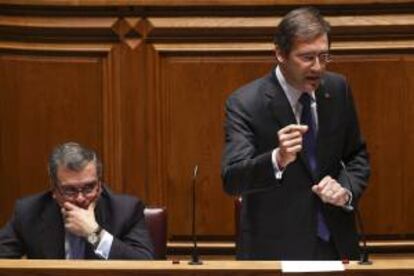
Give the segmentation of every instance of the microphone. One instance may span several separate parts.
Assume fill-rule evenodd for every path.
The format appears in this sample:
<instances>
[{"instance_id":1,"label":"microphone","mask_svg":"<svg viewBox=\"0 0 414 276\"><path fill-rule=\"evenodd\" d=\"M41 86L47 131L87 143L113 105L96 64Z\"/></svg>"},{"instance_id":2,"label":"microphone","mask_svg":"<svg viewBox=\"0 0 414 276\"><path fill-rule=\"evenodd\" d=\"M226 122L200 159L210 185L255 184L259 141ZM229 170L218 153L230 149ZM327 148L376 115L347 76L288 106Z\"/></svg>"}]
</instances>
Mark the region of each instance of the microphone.
<instances>
[{"instance_id":1,"label":"microphone","mask_svg":"<svg viewBox=\"0 0 414 276\"><path fill-rule=\"evenodd\" d=\"M199 257L198 249L197 245L196 222L196 183L198 172L198 165L195 165L193 173L192 186L192 229L193 247L191 257L191 262L190 260L188 264L193 265L199 265L203 264Z\"/></svg>"},{"instance_id":2,"label":"microphone","mask_svg":"<svg viewBox=\"0 0 414 276\"><path fill-rule=\"evenodd\" d=\"M369 254L366 242L366 237L365 232L363 226L362 219L357 204L355 204L355 208L349 204L349 208L345 207L348 211L355 211L358 226L359 226L360 237L362 241L362 245L360 259L358 263L358 264L363 265L370 265L373 263L372 262L369 258ZM340 163L343 170L346 178L348 182L349 191L353 194L354 194L352 187L352 183L351 178L348 173L348 171L343 161L341 159Z\"/></svg>"}]
</instances>

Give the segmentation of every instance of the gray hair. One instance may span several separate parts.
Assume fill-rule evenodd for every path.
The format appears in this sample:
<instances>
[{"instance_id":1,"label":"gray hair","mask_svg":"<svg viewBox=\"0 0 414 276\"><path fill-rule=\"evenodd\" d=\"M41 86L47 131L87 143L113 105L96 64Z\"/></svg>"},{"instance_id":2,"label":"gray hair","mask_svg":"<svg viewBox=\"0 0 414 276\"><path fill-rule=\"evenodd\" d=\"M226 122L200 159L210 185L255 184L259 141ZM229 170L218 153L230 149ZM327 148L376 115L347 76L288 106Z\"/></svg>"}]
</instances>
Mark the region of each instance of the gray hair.
<instances>
[{"instance_id":1,"label":"gray hair","mask_svg":"<svg viewBox=\"0 0 414 276\"><path fill-rule=\"evenodd\" d=\"M72 171L77 172L81 171L91 162L95 164L98 179L101 179L102 175L102 163L95 151L90 149L86 148L79 144L74 142L70 142L59 145L55 148L49 156L48 167L49 176L55 186L58 183L57 172L59 166L61 166Z\"/></svg>"},{"instance_id":2,"label":"gray hair","mask_svg":"<svg viewBox=\"0 0 414 276\"><path fill-rule=\"evenodd\" d=\"M309 41L321 35L326 34L330 44L330 24L325 20L317 9L312 7L304 7L293 10L284 16L282 20L279 24L276 32L274 36L274 42L284 54L289 54L296 39L299 39L305 41Z\"/></svg>"}]
</instances>

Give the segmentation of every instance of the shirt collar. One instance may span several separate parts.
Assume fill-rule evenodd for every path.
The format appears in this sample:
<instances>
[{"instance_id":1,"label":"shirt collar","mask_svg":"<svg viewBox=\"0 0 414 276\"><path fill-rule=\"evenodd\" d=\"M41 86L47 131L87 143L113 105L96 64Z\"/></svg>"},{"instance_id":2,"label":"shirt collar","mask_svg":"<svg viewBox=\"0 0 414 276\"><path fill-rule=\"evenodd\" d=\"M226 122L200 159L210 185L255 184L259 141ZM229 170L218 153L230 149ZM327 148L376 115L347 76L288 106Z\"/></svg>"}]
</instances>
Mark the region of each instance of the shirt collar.
<instances>
[{"instance_id":1,"label":"shirt collar","mask_svg":"<svg viewBox=\"0 0 414 276\"><path fill-rule=\"evenodd\" d=\"M281 70L278 64L275 70L276 72L276 76L289 102L293 109L298 103L299 99L303 92L295 88L288 83ZM315 101L315 93L313 90L310 94L310 95L313 101Z\"/></svg>"}]
</instances>

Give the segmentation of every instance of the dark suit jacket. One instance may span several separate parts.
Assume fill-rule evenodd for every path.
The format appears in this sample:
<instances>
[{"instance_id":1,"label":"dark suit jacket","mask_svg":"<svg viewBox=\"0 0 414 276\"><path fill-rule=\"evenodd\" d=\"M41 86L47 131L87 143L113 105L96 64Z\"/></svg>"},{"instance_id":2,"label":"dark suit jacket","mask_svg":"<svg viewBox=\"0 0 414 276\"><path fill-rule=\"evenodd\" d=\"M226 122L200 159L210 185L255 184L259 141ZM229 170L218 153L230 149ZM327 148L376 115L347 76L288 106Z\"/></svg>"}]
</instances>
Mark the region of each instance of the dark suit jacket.
<instances>
[{"instance_id":1,"label":"dark suit jacket","mask_svg":"<svg viewBox=\"0 0 414 276\"><path fill-rule=\"evenodd\" d=\"M25 255L31 259L65 259L64 244L64 226L58 204L52 197L51 191L30 196L17 201L12 219L0 231L0 258L19 258ZM152 259L153 250L149 235L145 225L145 220L143 212L144 206L142 202L131 196L114 194L104 187L95 209L95 214L98 224L114 236L109 258L114 259ZM86 241L86 259L97 259L91 246Z\"/></svg>"},{"instance_id":2,"label":"dark suit jacket","mask_svg":"<svg viewBox=\"0 0 414 276\"><path fill-rule=\"evenodd\" d=\"M225 191L232 195L242 195L241 223L239 236L237 258L242 259L311 259L317 242L315 205L322 202L311 190L311 186L319 182L324 176L329 175L334 178L353 193L353 204L356 204L366 186L370 171L366 147L361 137L350 88L342 76L332 73L326 73L316 93L318 120L317 155L319 170L317 175L313 175L302 152L295 161L288 165L281 180L276 180L275 173L271 160L271 152L278 146L277 131L289 124L296 123L293 112L273 70L270 74L239 89L229 97L226 104L225 145L222 167L222 174ZM329 204L323 204L322 210L325 217L337 250L342 258L358 258L358 238L354 221L354 214ZM341 159L346 165L352 181L348 181L340 165Z\"/></svg>"}]
</instances>

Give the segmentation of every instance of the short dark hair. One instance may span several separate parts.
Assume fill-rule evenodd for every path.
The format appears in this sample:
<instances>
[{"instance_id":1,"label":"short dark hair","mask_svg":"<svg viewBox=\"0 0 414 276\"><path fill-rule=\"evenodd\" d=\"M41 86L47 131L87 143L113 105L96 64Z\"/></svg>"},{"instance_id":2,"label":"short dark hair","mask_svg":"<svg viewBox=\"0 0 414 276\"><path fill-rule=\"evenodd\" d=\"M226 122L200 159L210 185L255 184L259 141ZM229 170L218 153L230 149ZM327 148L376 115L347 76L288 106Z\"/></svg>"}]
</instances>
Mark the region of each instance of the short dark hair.
<instances>
[{"instance_id":1,"label":"short dark hair","mask_svg":"<svg viewBox=\"0 0 414 276\"><path fill-rule=\"evenodd\" d=\"M296 39L307 41L311 40L323 34L327 34L329 43L330 43L330 24L325 20L317 9L312 7L303 7L291 11L285 15L279 24L276 32L274 36L274 42L282 52L287 54L291 51L293 44Z\"/></svg>"},{"instance_id":2,"label":"short dark hair","mask_svg":"<svg viewBox=\"0 0 414 276\"><path fill-rule=\"evenodd\" d=\"M79 144L74 142L68 142L55 147L50 155L48 163L48 169L49 175L54 185L58 184L57 172L59 165L72 171L78 172L82 171L91 161L95 164L97 176L100 181L102 174L102 163L96 152L90 149L86 148Z\"/></svg>"}]
</instances>

